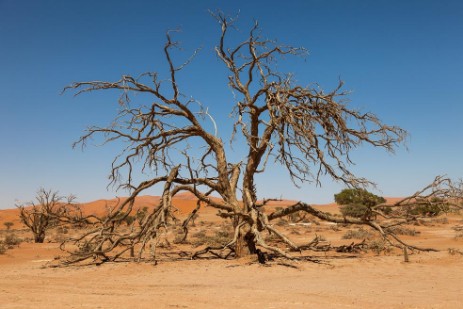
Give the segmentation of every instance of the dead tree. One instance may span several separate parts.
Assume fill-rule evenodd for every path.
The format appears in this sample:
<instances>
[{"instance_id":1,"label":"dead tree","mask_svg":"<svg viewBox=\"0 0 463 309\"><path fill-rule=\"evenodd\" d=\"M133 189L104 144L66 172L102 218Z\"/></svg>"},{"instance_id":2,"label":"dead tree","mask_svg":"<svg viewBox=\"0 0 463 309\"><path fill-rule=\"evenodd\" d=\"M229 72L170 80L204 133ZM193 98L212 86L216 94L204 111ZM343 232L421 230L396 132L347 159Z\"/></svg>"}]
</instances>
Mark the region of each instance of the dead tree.
<instances>
[{"instance_id":1,"label":"dead tree","mask_svg":"<svg viewBox=\"0 0 463 309\"><path fill-rule=\"evenodd\" d=\"M47 190L41 187L37 192L35 199L37 201L29 203L29 206L25 205L16 205L19 210L21 222L27 226L32 232L34 236L34 241L37 243L43 243L46 235L46 231L54 226L57 222L58 215L62 210L62 208L64 197L60 196L57 191Z\"/></svg>"},{"instance_id":2,"label":"dead tree","mask_svg":"<svg viewBox=\"0 0 463 309\"><path fill-rule=\"evenodd\" d=\"M104 143L123 141L126 146L113 160L110 177L111 183L131 191L130 197L118 205L110 215L98 222L94 228L71 242L79 250L69 249L71 263L90 259L96 262L112 261L126 257L126 252L137 252L136 259L154 258L159 239L166 230L174 216L171 200L178 192L189 191L198 198L198 206L183 224L187 234L188 223L201 205L207 204L219 210L222 217L231 219L235 234L228 244L219 248L209 248L209 251L228 250L228 254L216 256L241 256L266 252L292 259L287 250L266 244L263 234L268 232L278 236L292 251L308 247L295 244L272 224L274 220L296 212L305 212L323 220L371 226L386 237L392 235L374 221L339 217L319 211L302 202L272 213L264 212L267 201L258 202L255 181L256 174L265 172L270 160L283 166L295 184L313 181L320 184L321 175L326 175L351 187L370 185L368 180L354 175L351 171L351 150L366 144L392 152L403 142L406 132L399 127L383 124L376 115L359 111L348 106L344 98L348 93L342 90L342 82L333 90L325 91L317 85L304 86L295 82L291 74L280 73L275 67L276 61L283 57L306 56L306 49L282 45L262 37L257 21L240 43L230 47L229 41L237 42L233 33L235 20L218 13L212 14L221 30L215 52L228 71L228 83L234 95L229 101L233 124L233 134L228 138L231 144L244 141L239 147L247 151L241 161L233 162L229 158L227 145L219 134L213 115L198 101L182 93L178 77L193 59L197 51L183 63L177 64L173 56L179 43L173 40L171 32L167 32L164 54L168 66L167 79L156 72L145 73L138 77L126 75L114 82L99 81L77 82L66 87L64 91L75 90L75 95L102 90L120 91L119 112L110 126L91 126L75 145L86 146L91 138L101 138ZM156 186L164 186L162 198L158 206L139 223L126 233L120 229L121 222L132 213L135 198L143 191ZM142 170L147 179L135 184L134 175ZM137 94L142 94L136 99L147 98L146 104L130 100ZM209 198L211 194L219 195L221 200Z\"/></svg>"}]
</instances>

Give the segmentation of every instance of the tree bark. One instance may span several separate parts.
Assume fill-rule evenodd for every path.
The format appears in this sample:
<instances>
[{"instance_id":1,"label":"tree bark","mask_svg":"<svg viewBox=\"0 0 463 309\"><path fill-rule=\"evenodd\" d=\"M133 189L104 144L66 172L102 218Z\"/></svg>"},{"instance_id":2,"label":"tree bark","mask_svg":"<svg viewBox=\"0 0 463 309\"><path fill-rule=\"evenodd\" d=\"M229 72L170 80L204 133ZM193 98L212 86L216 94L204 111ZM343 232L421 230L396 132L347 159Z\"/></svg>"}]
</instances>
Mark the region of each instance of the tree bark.
<instances>
[{"instance_id":1,"label":"tree bark","mask_svg":"<svg viewBox=\"0 0 463 309\"><path fill-rule=\"evenodd\" d=\"M256 248L252 233L247 229L241 229L236 242L235 247L235 253L237 258L245 257L251 255L256 254Z\"/></svg>"},{"instance_id":2,"label":"tree bark","mask_svg":"<svg viewBox=\"0 0 463 309\"><path fill-rule=\"evenodd\" d=\"M35 234L34 235L34 239L35 243L43 243L45 238L45 233L43 232Z\"/></svg>"}]
</instances>

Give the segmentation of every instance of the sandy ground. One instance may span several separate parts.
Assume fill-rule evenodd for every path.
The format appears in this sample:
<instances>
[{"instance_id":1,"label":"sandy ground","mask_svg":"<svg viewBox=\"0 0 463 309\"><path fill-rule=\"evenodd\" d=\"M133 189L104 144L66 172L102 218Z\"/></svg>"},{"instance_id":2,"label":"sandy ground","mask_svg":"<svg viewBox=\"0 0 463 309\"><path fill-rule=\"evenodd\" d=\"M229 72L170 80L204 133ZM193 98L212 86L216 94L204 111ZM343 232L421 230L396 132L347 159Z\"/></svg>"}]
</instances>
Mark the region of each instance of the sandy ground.
<instances>
[{"instance_id":1,"label":"sandy ground","mask_svg":"<svg viewBox=\"0 0 463 309\"><path fill-rule=\"evenodd\" d=\"M350 254L341 257L327 256L322 263L277 261L267 265L260 265L251 258L236 260L202 260L162 261L157 264L114 263L97 266L54 268L47 267L48 263L61 254L56 242L40 244L24 243L0 256L0 308L310 308L463 308L463 255L448 253L448 247L463 250L463 238L456 238L452 225L461 224L462 216L449 218L449 223L415 227L421 231L420 236L405 238L418 245L431 245L442 251L431 253L415 253L410 256L410 263L404 263L401 253L393 252L386 255L360 254L355 258ZM336 231L322 224L316 229L331 241L340 242L341 236L347 230ZM199 219L213 218L213 213L205 211ZM312 237L311 233L302 233L299 237ZM7 231L0 231L3 236ZM0 215L5 216L5 210Z\"/></svg>"},{"instance_id":2,"label":"sandy ground","mask_svg":"<svg viewBox=\"0 0 463 309\"><path fill-rule=\"evenodd\" d=\"M264 266L244 260L234 261L209 260L164 262L157 265L118 263L99 266L56 268L44 268L45 263L58 253L55 244L23 244L0 258L0 308L237 308L450 308L463 308L463 257L442 252L436 253L423 253L411 256L411 262L404 263L401 256L386 256L329 260L329 264L316 264L308 262L291 262L288 266L278 265Z\"/></svg>"}]
</instances>

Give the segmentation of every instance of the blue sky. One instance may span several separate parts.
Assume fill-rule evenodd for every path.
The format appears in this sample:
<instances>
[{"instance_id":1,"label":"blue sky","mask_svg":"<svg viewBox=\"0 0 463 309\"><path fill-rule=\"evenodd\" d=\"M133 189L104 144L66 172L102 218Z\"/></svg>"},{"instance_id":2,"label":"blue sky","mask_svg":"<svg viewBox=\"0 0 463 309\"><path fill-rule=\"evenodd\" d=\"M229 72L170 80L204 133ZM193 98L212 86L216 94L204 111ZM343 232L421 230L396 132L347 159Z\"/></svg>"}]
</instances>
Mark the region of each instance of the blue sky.
<instances>
[{"instance_id":1,"label":"blue sky","mask_svg":"<svg viewBox=\"0 0 463 309\"><path fill-rule=\"evenodd\" d=\"M345 81L345 90L352 90L350 106L379 114L384 123L398 125L409 131L408 150L399 149L395 155L367 147L354 152L355 172L376 182L381 190L375 192L388 196L399 196L412 193L442 173L456 179L463 176L461 156L463 147L463 1L290 1L134 1L40 1L0 0L0 208L12 208L16 199L23 201L31 200L40 186L59 190L62 194L75 193L82 202L124 194L106 188L112 159L119 149L116 145L105 147L89 147L84 152L70 147L89 125L106 125L112 118L117 108L116 94L103 93L73 97L71 93L60 95L62 88L74 81L99 80L116 80L123 74L137 75L147 71L166 73L162 52L166 30L180 28L181 32L176 37L182 44L184 51L177 59L188 56L195 48L202 47L200 54L182 76L183 90L208 106L227 131L229 104L233 98L227 86L223 66L212 51L219 33L216 21L208 15L208 10L220 9L228 14L240 16L239 29L244 36L254 18L258 20L265 36L286 44L306 47L310 53L308 59L288 59L279 63L281 71L293 72L302 86L316 81L324 88L331 89L340 78ZM295 189L282 170L275 168L267 175L258 179L259 196L292 198L316 203L329 202L343 186L325 178L321 189L310 184Z\"/></svg>"}]
</instances>

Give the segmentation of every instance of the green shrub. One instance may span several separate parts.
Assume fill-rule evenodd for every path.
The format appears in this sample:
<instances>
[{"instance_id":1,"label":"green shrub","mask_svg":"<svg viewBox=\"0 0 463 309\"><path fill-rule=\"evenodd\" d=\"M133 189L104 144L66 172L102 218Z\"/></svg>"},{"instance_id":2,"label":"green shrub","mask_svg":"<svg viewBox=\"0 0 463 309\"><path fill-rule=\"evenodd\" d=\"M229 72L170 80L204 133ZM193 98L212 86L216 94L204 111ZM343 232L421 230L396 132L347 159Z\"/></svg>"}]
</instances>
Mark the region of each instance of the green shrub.
<instances>
[{"instance_id":1,"label":"green shrub","mask_svg":"<svg viewBox=\"0 0 463 309\"><path fill-rule=\"evenodd\" d=\"M387 201L384 198L373 194L363 189L344 189L339 193L334 195L335 200L339 205L343 205L340 209L343 216L348 216L358 218L363 218L367 220L371 219L373 215L371 208L372 207Z\"/></svg>"},{"instance_id":2,"label":"green shrub","mask_svg":"<svg viewBox=\"0 0 463 309\"><path fill-rule=\"evenodd\" d=\"M432 217L436 216L440 214L442 210L440 209L439 205L433 204L419 204L412 206L409 210L409 214L415 216Z\"/></svg>"},{"instance_id":3,"label":"green shrub","mask_svg":"<svg viewBox=\"0 0 463 309\"><path fill-rule=\"evenodd\" d=\"M343 216L348 216L356 218L367 218L371 217L372 213L371 209L367 206L359 204L347 204L349 205L344 205L340 207L340 210Z\"/></svg>"},{"instance_id":4,"label":"green shrub","mask_svg":"<svg viewBox=\"0 0 463 309\"><path fill-rule=\"evenodd\" d=\"M386 215L390 215L392 213L393 209L392 207L388 206L380 206L382 207L378 207L377 210L381 211L382 213Z\"/></svg>"},{"instance_id":5,"label":"green shrub","mask_svg":"<svg viewBox=\"0 0 463 309\"><path fill-rule=\"evenodd\" d=\"M334 195L335 200L338 204L342 205L355 204L362 205L370 207L387 202L384 198L373 194L364 189L344 189L339 193Z\"/></svg>"}]
</instances>

